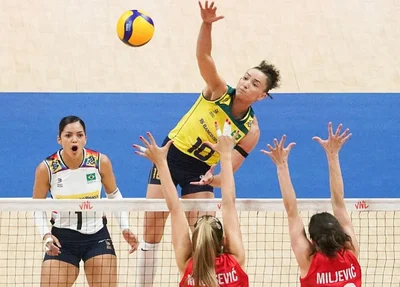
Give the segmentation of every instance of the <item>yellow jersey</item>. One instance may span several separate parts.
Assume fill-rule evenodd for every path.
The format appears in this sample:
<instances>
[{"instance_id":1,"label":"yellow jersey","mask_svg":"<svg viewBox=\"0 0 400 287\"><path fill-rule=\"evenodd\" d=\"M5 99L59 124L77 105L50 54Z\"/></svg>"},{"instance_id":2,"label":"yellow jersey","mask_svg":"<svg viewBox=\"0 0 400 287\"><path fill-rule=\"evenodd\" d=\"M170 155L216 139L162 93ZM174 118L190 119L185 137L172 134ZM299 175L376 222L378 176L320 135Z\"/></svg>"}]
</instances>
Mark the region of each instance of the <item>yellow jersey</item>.
<instances>
[{"instance_id":1,"label":"yellow jersey","mask_svg":"<svg viewBox=\"0 0 400 287\"><path fill-rule=\"evenodd\" d=\"M237 144L248 132L254 119L254 110L250 107L244 117L239 120L235 119L232 115L231 109L235 94L235 89L229 86L225 94L215 101L207 100L201 93L194 105L190 109L170 132L168 137L174 141L174 146L184 153L206 163L210 166L219 162L219 154L203 143L206 141L213 143L217 143L217 136L215 126L216 121L221 128L227 118L231 121L233 136L238 130L238 134L235 140Z\"/></svg>"}]
</instances>

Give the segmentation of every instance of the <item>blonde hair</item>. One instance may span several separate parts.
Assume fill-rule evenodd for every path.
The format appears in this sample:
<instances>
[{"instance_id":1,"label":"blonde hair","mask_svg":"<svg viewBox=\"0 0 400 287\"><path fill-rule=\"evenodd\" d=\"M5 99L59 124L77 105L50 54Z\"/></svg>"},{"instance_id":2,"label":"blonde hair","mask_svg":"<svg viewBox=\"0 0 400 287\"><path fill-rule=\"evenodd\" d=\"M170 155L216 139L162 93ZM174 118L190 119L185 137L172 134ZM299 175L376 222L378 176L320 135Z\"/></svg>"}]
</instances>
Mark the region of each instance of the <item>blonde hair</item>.
<instances>
[{"instance_id":1,"label":"blonde hair","mask_svg":"<svg viewBox=\"0 0 400 287\"><path fill-rule=\"evenodd\" d=\"M216 217L208 215L205 215L199 219L195 225L195 229L193 232L193 273L192 275L195 281L195 287L203 286L212 287L218 287L215 269L215 263L216 257L222 253L222 246L223 230L222 225Z\"/></svg>"}]
</instances>

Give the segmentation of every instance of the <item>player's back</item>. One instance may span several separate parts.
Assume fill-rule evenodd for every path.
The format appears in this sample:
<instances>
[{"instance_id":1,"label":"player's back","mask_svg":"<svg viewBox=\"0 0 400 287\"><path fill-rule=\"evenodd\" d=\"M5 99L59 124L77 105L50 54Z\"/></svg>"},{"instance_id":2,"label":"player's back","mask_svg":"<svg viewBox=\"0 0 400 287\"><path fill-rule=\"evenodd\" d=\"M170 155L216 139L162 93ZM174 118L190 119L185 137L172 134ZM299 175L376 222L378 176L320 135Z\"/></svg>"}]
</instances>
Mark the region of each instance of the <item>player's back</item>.
<instances>
[{"instance_id":1,"label":"player's back","mask_svg":"<svg viewBox=\"0 0 400 287\"><path fill-rule=\"evenodd\" d=\"M240 265L232 255L224 253L216 258L215 266L217 282L220 287L249 287L249 281L248 276L244 270L242 269ZM193 259L189 260L185 273L178 287L186 287L195 285L194 278L192 277L193 269Z\"/></svg>"},{"instance_id":2,"label":"player's back","mask_svg":"<svg viewBox=\"0 0 400 287\"><path fill-rule=\"evenodd\" d=\"M339 251L335 257L331 258L319 252L316 253L313 258L308 273L305 277L300 279L301 285L303 287L361 287L361 269L358 261L354 254L349 250L344 249Z\"/></svg>"}]
</instances>

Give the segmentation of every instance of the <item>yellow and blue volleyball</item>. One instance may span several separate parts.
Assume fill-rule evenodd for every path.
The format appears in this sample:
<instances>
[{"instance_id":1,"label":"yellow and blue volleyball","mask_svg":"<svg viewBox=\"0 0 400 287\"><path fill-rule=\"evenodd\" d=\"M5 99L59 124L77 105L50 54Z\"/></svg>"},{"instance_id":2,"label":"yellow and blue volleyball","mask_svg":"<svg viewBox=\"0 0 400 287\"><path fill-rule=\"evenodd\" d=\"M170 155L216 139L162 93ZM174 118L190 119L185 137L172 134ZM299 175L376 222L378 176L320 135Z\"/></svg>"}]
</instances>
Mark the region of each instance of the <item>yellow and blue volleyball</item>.
<instances>
[{"instance_id":1,"label":"yellow and blue volleyball","mask_svg":"<svg viewBox=\"0 0 400 287\"><path fill-rule=\"evenodd\" d=\"M152 39L154 32L154 24L152 19L145 13L139 10L130 10L122 14L118 21L117 26L117 34L121 41L130 46L136 47L141 46L147 43Z\"/></svg>"}]
</instances>

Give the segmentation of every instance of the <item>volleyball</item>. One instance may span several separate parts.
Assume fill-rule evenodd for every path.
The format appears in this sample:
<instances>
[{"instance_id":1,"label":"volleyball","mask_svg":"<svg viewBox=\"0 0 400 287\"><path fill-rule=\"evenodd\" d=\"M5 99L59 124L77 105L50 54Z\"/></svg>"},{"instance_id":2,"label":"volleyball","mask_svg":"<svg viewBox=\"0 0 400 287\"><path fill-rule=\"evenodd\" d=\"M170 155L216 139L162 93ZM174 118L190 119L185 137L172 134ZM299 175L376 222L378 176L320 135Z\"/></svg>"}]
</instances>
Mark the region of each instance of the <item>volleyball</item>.
<instances>
[{"instance_id":1,"label":"volleyball","mask_svg":"<svg viewBox=\"0 0 400 287\"><path fill-rule=\"evenodd\" d=\"M154 33L154 24L152 19L147 14L142 11L138 10L129 10L122 14L117 23L117 33L120 40L126 44L130 46L137 47L144 45L149 42L152 38Z\"/></svg>"}]
</instances>

